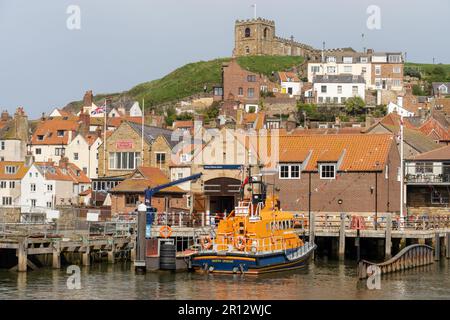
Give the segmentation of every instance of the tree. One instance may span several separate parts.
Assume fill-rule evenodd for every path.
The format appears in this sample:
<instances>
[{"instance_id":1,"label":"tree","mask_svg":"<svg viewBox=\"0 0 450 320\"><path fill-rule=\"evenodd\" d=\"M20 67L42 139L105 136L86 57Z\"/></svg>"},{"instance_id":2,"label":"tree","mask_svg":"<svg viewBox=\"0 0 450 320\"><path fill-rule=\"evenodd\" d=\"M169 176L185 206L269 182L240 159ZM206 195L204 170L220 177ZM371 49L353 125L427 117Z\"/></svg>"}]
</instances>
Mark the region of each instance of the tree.
<instances>
[{"instance_id":1,"label":"tree","mask_svg":"<svg viewBox=\"0 0 450 320\"><path fill-rule=\"evenodd\" d=\"M413 95L420 96L424 96L426 95L424 91L421 86L420 86L416 84L414 86L413 84L412 91Z\"/></svg>"},{"instance_id":2,"label":"tree","mask_svg":"<svg viewBox=\"0 0 450 320\"><path fill-rule=\"evenodd\" d=\"M345 107L346 112L351 115L354 116L360 115L364 113L365 109L365 104L364 100L360 97L355 96L346 100Z\"/></svg>"},{"instance_id":3,"label":"tree","mask_svg":"<svg viewBox=\"0 0 450 320\"><path fill-rule=\"evenodd\" d=\"M172 126L174 121L176 120L176 111L174 107L173 106L169 106L166 110L165 115L166 113L165 120L167 126Z\"/></svg>"},{"instance_id":4,"label":"tree","mask_svg":"<svg viewBox=\"0 0 450 320\"><path fill-rule=\"evenodd\" d=\"M297 105L297 112L295 116L297 121L297 122L305 124L306 121L305 116L310 119L312 118L315 119L318 117L317 106L314 104L310 104L298 102Z\"/></svg>"}]
</instances>

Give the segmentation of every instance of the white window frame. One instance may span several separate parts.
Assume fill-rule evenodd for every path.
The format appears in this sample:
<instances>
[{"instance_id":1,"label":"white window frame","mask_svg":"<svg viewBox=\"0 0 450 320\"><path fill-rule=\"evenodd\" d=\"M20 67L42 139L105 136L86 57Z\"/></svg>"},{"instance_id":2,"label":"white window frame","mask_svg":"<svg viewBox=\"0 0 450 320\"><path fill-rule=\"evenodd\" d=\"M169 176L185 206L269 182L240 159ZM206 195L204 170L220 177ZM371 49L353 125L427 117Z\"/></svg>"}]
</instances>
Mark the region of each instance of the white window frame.
<instances>
[{"instance_id":1,"label":"white window frame","mask_svg":"<svg viewBox=\"0 0 450 320\"><path fill-rule=\"evenodd\" d=\"M299 163L290 163L292 164L286 163L281 163L280 162L278 171L279 173L279 179L282 180L297 180L301 178L301 164ZM282 167L287 167L287 177L282 177ZM298 177L294 177L293 174L293 167L298 167Z\"/></svg>"},{"instance_id":2,"label":"white window frame","mask_svg":"<svg viewBox=\"0 0 450 320\"><path fill-rule=\"evenodd\" d=\"M319 171L320 179L323 180L335 180L337 175L337 164L333 163L322 163L324 164L319 164ZM333 177L325 177L323 176L324 170L323 172L324 167L333 167L334 169L334 173Z\"/></svg>"}]
</instances>

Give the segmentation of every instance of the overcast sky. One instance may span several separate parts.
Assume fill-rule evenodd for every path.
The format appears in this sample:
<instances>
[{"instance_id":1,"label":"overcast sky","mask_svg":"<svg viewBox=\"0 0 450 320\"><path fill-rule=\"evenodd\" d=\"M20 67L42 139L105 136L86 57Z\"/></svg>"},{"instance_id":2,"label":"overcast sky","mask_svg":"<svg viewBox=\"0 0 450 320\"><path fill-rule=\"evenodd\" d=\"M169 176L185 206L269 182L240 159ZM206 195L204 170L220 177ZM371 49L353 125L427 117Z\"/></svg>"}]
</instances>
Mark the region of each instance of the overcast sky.
<instances>
[{"instance_id":1,"label":"overcast sky","mask_svg":"<svg viewBox=\"0 0 450 320\"><path fill-rule=\"evenodd\" d=\"M360 50L364 47L373 48L378 51L406 51L408 61L432 63L434 57L436 62L450 63L450 44L447 37L450 32L450 1L446 0L281 0L230 0L224 1L206 0L40 0L0 0L0 108L12 111L22 104L32 118L73 101L81 99L86 90L91 89L96 93L116 92L126 90L139 83L158 78L189 62L230 56L234 45L234 20L253 17L252 3L256 3L258 16L276 20L276 33L284 38L293 35L298 41L320 48L325 40L327 48L349 47ZM368 30L366 23L369 16L366 12L369 5L378 5L381 11L381 30ZM66 12L69 5L78 5L81 11L81 30L69 30L66 23L69 16ZM365 34L363 43L361 33Z\"/></svg>"}]
</instances>

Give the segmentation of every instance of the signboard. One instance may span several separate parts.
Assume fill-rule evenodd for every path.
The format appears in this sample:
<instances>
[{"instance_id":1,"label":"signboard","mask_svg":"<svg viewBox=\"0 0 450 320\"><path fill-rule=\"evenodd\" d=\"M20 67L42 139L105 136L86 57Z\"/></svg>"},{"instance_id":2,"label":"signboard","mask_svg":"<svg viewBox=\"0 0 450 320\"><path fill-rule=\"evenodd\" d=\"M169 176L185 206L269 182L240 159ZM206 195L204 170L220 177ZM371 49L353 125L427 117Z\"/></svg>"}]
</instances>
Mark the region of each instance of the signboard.
<instances>
[{"instance_id":1,"label":"signboard","mask_svg":"<svg viewBox=\"0 0 450 320\"><path fill-rule=\"evenodd\" d=\"M87 214L86 221L95 222L97 222L99 219L99 213L93 212L88 212Z\"/></svg>"},{"instance_id":2,"label":"signboard","mask_svg":"<svg viewBox=\"0 0 450 320\"><path fill-rule=\"evenodd\" d=\"M204 169L207 170L240 170L242 167L242 165L204 165Z\"/></svg>"},{"instance_id":3,"label":"signboard","mask_svg":"<svg viewBox=\"0 0 450 320\"><path fill-rule=\"evenodd\" d=\"M120 140L116 142L116 149L121 150L125 150L132 149L134 145L134 144L133 140Z\"/></svg>"},{"instance_id":4,"label":"signboard","mask_svg":"<svg viewBox=\"0 0 450 320\"><path fill-rule=\"evenodd\" d=\"M48 210L46 213L46 217L47 221L52 221L54 219L59 219L60 215L60 212L57 210Z\"/></svg>"}]
</instances>

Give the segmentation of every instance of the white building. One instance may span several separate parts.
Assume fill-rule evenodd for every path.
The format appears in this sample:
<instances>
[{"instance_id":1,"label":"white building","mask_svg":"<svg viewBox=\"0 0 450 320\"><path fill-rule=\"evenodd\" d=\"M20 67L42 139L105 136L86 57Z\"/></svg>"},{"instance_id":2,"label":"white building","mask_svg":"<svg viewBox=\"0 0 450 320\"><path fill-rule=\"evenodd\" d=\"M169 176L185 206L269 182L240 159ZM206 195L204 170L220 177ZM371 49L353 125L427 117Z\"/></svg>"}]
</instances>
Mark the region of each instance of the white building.
<instances>
[{"instance_id":1,"label":"white building","mask_svg":"<svg viewBox=\"0 0 450 320\"><path fill-rule=\"evenodd\" d=\"M24 162L11 162L0 162L0 204L2 207L19 206L21 199L21 181L27 171L27 167L26 167Z\"/></svg>"},{"instance_id":2,"label":"white building","mask_svg":"<svg viewBox=\"0 0 450 320\"><path fill-rule=\"evenodd\" d=\"M291 98L295 96L299 96L301 95L302 83L296 74L292 72L278 72L278 77L280 81L281 89L281 93L288 94Z\"/></svg>"},{"instance_id":3,"label":"white building","mask_svg":"<svg viewBox=\"0 0 450 320\"><path fill-rule=\"evenodd\" d=\"M410 111L398 104L396 104L392 102L390 102L387 107L387 110L388 114L391 113L396 113L401 116L404 117L411 117L415 116L415 113L411 111Z\"/></svg>"},{"instance_id":4,"label":"white building","mask_svg":"<svg viewBox=\"0 0 450 320\"><path fill-rule=\"evenodd\" d=\"M31 138L30 146L29 147L37 162L45 162L51 159L54 160L59 160L61 156L64 156L67 146L73 139L79 127L79 124L77 120L60 118L54 118L46 120L40 122L37 127Z\"/></svg>"},{"instance_id":5,"label":"white building","mask_svg":"<svg viewBox=\"0 0 450 320\"><path fill-rule=\"evenodd\" d=\"M0 161L23 161L25 157L28 139L28 119L23 110L23 108L18 108L13 119L10 120L7 112L2 113L2 126L0 129Z\"/></svg>"},{"instance_id":6,"label":"white building","mask_svg":"<svg viewBox=\"0 0 450 320\"><path fill-rule=\"evenodd\" d=\"M351 51L337 51L335 52L327 52L324 55L324 62L308 63L308 82L313 82L314 76L327 75L343 75L343 74L363 77L367 86L368 87L372 87L372 80L371 72L372 74L371 59L367 53L359 53Z\"/></svg>"},{"instance_id":7,"label":"white building","mask_svg":"<svg viewBox=\"0 0 450 320\"><path fill-rule=\"evenodd\" d=\"M24 211L37 207L42 208L53 208L60 205L70 205L78 203L78 195L82 192L88 189L90 185L90 181L82 171L74 165L61 160L59 167L52 163L33 163L23 177L21 183L21 198L20 203Z\"/></svg>"},{"instance_id":8,"label":"white building","mask_svg":"<svg viewBox=\"0 0 450 320\"><path fill-rule=\"evenodd\" d=\"M329 75L323 76L315 76L313 79L313 86L316 97L316 103L321 104L344 104L348 98L359 97L365 100L365 90L366 88L364 79L362 76L342 75L337 75L333 76Z\"/></svg>"},{"instance_id":9,"label":"white building","mask_svg":"<svg viewBox=\"0 0 450 320\"><path fill-rule=\"evenodd\" d=\"M69 162L74 164L78 167L91 179L96 179L98 176L98 148L102 141L97 135L93 133L89 133L84 136L82 134L78 134L67 146L66 150L65 155L68 158Z\"/></svg>"},{"instance_id":10,"label":"white building","mask_svg":"<svg viewBox=\"0 0 450 320\"><path fill-rule=\"evenodd\" d=\"M130 109L129 111L129 115L132 117L142 117L142 110L138 102L134 102L134 103Z\"/></svg>"}]
</instances>

